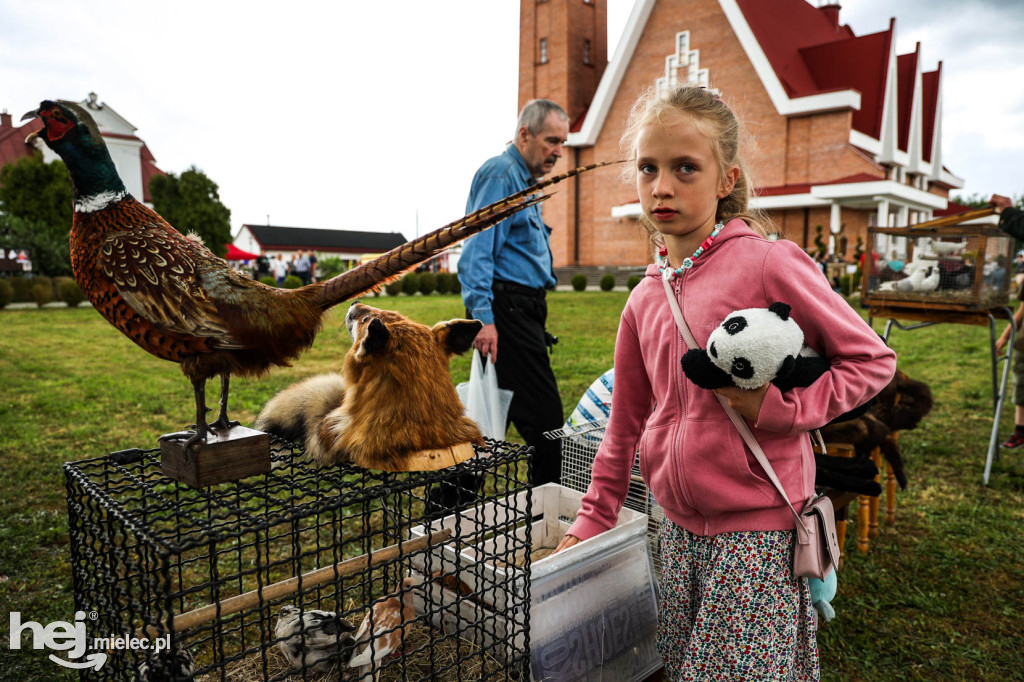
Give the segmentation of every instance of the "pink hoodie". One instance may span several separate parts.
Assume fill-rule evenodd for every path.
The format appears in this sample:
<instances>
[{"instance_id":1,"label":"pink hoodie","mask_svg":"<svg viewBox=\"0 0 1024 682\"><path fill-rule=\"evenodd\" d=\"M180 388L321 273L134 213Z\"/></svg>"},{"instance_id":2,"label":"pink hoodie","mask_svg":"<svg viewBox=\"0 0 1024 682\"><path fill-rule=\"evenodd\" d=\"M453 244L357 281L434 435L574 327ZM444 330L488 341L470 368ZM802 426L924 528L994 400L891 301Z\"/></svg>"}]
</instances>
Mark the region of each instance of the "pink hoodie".
<instances>
[{"instance_id":1,"label":"pink hoodie","mask_svg":"<svg viewBox=\"0 0 1024 682\"><path fill-rule=\"evenodd\" d=\"M659 505L673 522L700 536L726 532L794 529L793 516L711 391L701 389L685 378L680 360L687 348L674 323L657 267L651 265L631 294L622 315L615 350L615 382L610 420L593 466L592 481L569 533L585 540L613 527L626 495L635 454L639 450L641 472ZM831 369L811 386L783 392L770 385L753 431L797 511L814 492L815 463L808 432L875 396L894 376L896 355L844 300L832 290L819 268L793 241L765 241L738 218L728 223L708 250L672 284L684 316L698 344L703 348L712 330L733 310L766 306L775 301L787 303L805 335L805 342L831 361Z\"/></svg>"}]
</instances>

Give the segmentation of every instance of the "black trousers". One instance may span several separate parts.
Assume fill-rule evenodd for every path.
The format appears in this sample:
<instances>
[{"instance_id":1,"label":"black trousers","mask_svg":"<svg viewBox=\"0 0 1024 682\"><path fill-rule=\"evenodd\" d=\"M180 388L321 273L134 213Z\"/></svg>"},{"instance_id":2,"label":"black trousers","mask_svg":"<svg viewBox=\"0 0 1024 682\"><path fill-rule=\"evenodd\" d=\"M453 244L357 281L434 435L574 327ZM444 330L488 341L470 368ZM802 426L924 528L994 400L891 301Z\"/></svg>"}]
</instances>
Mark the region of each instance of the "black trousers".
<instances>
[{"instance_id":1,"label":"black trousers","mask_svg":"<svg viewBox=\"0 0 1024 682\"><path fill-rule=\"evenodd\" d=\"M532 485L559 481L561 468L561 442L544 438L544 432L561 428L565 421L557 383L550 362L545 334L547 306L543 292L496 285L492 308L498 333L498 356L496 364L498 383L501 388L512 390L514 395L509 410L509 419L527 444L534 448Z\"/></svg>"},{"instance_id":2,"label":"black trousers","mask_svg":"<svg viewBox=\"0 0 1024 682\"><path fill-rule=\"evenodd\" d=\"M547 305L543 290L534 290L512 284L496 283L492 308L498 333L498 356L496 367L499 387L514 391L508 418L528 445L534 448L530 485L559 482L561 469L561 441L546 439L544 432L561 428L565 421L556 380L549 359L546 334ZM445 482L432 486L428 493L425 512L428 519L440 518L461 509L474 501L481 482L475 475L453 476Z\"/></svg>"}]
</instances>

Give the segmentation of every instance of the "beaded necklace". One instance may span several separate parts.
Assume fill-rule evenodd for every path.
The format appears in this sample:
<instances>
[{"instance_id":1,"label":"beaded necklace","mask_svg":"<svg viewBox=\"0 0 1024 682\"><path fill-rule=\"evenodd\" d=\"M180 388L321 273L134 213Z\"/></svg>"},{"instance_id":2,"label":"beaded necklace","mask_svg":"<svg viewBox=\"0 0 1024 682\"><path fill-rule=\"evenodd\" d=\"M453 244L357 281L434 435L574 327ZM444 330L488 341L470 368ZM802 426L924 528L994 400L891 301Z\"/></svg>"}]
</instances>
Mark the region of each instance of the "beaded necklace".
<instances>
[{"instance_id":1,"label":"beaded necklace","mask_svg":"<svg viewBox=\"0 0 1024 682\"><path fill-rule=\"evenodd\" d=\"M667 247L662 247L658 252L656 259L656 264L660 272L670 280L675 277L683 275L684 270L690 269L693 265L695 260L699 258L711 245L724 226L722 223L717 223L712 232L698 247L691 256L684 259L681 266L674 270L670 269L668 263L668 252Z\"/></svg>"}]
</instances>

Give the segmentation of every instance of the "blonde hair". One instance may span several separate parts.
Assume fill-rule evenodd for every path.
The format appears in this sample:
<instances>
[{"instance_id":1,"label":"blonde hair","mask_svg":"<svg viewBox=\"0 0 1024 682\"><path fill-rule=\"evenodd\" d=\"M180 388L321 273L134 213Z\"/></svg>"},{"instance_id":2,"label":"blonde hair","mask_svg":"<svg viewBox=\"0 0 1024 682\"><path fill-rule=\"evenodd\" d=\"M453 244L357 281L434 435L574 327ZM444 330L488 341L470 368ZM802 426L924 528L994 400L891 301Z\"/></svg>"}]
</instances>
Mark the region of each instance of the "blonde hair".
<instances>
[{"instance_id":1,"label":"blonde hair","mask_svg":"<svg viewBox=\"0 0 1024 682\"><path fill-rule=\"evenodd\" d=\"M731 192L717 203L716 221L723 223L740 217L756 232L765 237L776 230L766 227L767 221L760 211L751 208L749 203L752 192L750 176L739 154L740 138L740 123L725 103L703 87L680 87L663 92L650 87L632 107L621 142L626 158L635 159L635 147L640 131L649 124L656 122L661 123L666 115L679 115L689 117L707 135L719 165L720 177L724 178L732 166L737 166L740 172ZM660 244L660 234L644 215L638 220L655 248ZM635 164L627 164L624 171L627 181L635 183L637 170Z\"/></svg>"}]
</instances>

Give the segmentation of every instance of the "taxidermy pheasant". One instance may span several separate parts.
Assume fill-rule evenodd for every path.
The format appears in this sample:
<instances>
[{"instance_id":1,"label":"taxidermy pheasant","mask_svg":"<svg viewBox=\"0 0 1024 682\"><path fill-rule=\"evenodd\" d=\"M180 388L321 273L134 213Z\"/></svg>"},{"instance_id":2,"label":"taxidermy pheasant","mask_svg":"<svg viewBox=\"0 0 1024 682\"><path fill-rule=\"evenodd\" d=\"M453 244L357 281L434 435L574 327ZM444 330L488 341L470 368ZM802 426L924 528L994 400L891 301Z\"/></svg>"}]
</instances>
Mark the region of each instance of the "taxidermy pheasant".
<instances>
[{"instance_id":1,"label":"taxidermy pheasant","mask_svg":"<svg viewBox=\"0 0 1024 682\"><path fill-rule=\"evenodd\" d=\"M39 109L26 114L21 120L40 117L45 125L25 141L38 136L66 163L73 184L74 214L70 242L73 276L96 310L120 331L154 356L179 363L194 389L196 408L196 429L162 438L188 438L184 448L206 439L207 428L227 429L234 425L226 416L230 375L254 376L263 374L272 366L285 366L313 343L325 312L334 305L375 288L456 243L551 195L536 195L539 189L603 164L595 164L557 176L479 210L332 279L289 291L267 286L233 270L195 238L185 236L126 191L95 122L83 107L67 101L43 101ZM221 377L220 415L208 428L206 419L205 382L216 375Z\"/></svg>"}]
</instances>

